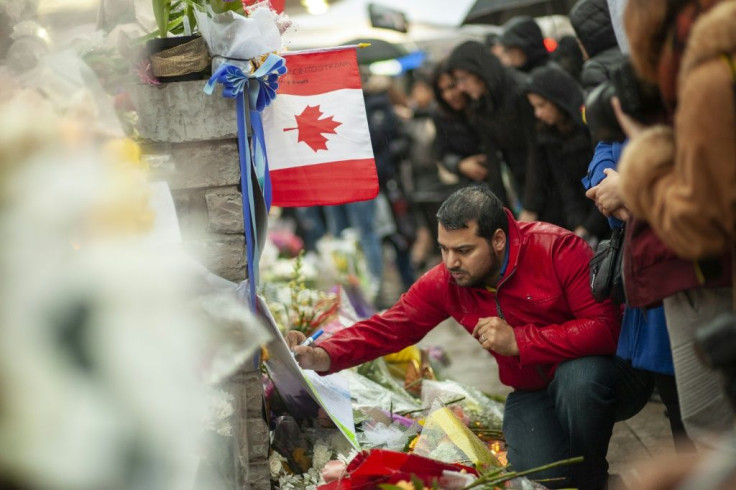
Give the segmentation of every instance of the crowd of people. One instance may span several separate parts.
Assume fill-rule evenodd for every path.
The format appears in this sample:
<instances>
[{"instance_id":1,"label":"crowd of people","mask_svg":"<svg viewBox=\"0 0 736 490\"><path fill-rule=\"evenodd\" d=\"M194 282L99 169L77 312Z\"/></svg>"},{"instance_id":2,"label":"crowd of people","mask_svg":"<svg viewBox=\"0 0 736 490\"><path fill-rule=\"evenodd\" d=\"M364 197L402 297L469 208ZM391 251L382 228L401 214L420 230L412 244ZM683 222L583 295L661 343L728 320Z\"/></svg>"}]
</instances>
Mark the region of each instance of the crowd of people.
<instances>
[{"instance_id":1,"label":"crowd of people","mask_svg":"<svg viewBox=\"0 0 736 490\"><path fill-rule=\"evenodd\" d=\"M427 75L414 76L406 104L384 86L381 113L373 106L375 80L366 79L366 101L382 195L392 206L394 219L414 223L394 227L392 240L407 292L389 309L313 347L297 347L302 340L295 332L289 340L302 367L335 372L412 344L449 316L461 324L498 361L501 381L514 389L506 403L504 430L512 467L520 470L583 454L583 464L549 472L550 487L606 488L610 484L606 454L614 422L634 416L657 389L666 407L677 451L692 454L710 449L733 451L735 399L729 397L718 376L696 352L697 338L716 318L734 311L736 196L736 2L732 0L628 0L625 4L603 0L578 0L569 15L577 40L550 54L538 24L531 17L515 17L485 43L468 41L459 45ZM591 293L589 262L599 242L622 226L625 304L596 300ZM736 481L732 466L718 486L682 488L730 488ZM440 264L425 263L434 243L439 243ZM429 270L414 282L413 275L429 265Z\"/></svg>"}]
</instances>

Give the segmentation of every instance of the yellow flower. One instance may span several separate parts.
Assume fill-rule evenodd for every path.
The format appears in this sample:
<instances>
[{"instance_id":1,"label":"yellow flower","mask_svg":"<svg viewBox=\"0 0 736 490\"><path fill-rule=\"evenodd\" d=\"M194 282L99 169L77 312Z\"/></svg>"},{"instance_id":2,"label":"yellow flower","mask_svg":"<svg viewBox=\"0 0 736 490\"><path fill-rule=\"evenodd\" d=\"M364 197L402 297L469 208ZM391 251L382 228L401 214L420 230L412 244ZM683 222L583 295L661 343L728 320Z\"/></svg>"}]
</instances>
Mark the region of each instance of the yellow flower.
<instances>
[{"instance_id":1,"label":"yellow flower","mask_svg":"<svg viewBox=\"0 0 736 490\"><path fill-rule=\"evenodd\" d=\"M141 148L136 142L129 138L112 139L106 142L103 148L104 153L113 164L126 164L134 168L138 168L144 171L148 171L147 163L141 160Z\"/></svg>"}]
</instances>

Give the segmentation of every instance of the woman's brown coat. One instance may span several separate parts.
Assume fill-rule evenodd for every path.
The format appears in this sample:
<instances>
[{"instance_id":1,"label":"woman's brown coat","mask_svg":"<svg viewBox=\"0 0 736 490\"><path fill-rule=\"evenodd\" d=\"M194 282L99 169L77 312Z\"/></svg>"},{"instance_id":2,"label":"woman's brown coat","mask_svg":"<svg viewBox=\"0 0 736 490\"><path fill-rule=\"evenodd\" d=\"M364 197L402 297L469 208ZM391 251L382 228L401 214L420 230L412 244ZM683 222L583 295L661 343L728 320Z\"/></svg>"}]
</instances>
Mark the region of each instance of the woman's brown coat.
<instances>
[{"instance_id":1,"label":"woman's brown coat","mask_svg":"<svg viewBox=\"0 0 736 490\"><path fill-rule=\"evenodd\" d=\"M631 140L624 152L619 166L624 202L633 213L649 222L663 242L684 258L702 258L726 252L734 241L736 225L736 108L734 82L729 66L721 55L726 54L736 65L736 1L731 0L720 3L701 16L693 27L683 56L679 73L674 127L656 126L647 129Z\"/></svg>"}]
</instances>

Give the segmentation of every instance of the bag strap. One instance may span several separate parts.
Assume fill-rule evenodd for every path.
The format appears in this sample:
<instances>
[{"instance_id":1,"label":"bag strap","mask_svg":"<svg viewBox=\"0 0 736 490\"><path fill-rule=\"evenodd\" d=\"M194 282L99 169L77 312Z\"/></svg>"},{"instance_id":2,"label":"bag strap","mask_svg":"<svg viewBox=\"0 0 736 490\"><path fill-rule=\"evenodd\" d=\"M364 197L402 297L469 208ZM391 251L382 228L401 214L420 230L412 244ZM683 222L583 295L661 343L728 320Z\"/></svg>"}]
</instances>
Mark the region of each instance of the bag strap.
<instances>
[{"instance_id":1,"label":"bag strap","mask_svg":"<svg viewBox=\"0 0 736 490\"><path fill-rule=\"evenodd\" d=\"M732 308L736 313L736 237L732 239L731 248L732 278ZM720 55L731 71L734 106L734 114L736 114L736 65L731 55L724 53Z\"/></svg>"}]
</instances>

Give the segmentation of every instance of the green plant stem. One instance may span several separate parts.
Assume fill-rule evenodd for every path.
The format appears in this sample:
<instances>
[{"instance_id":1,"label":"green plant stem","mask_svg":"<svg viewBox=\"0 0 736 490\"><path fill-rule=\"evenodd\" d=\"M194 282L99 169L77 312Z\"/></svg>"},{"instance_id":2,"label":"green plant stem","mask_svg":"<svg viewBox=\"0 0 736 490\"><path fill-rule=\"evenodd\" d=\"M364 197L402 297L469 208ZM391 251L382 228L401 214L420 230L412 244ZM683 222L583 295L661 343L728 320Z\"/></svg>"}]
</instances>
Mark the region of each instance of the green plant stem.
<instances>
[{"instance_id":1,"label":"green plant stem","mask_svg":"<svg viewBox=\"0 0 736 490\"><path fill-rule=\"evenodd\" d=\"M505 440L502 430L488 429L477 429L471 428L471 431L478 435L478 434L487 435L493 437L494 439Z\"/></svg>"},{"instance_id":2,"label":"green plant stem","mask_svg":"<svg viewBox=\"0 0 736 490\"><path fill-rule=\"evenodd\" d=\"M463 488L463 490L467 490L471 488L488 485L496 485L515 478L542 471L562 466L579 463L583 461L583 456L570 458L520 472L513 471L503 475L503 477L497 477L499 471L495 471L482 476L477 480L471 484Z\"/></svg>"},{"instance_id":3,"label":"green plant stem","mask_svg":"<svg viewBox=\"0 0 736 490\"><path fill-rule=\"evenodd\" d=\"M404 415L403 416L410 414L421 412L427 410L427 407L425 407L418 409L409 411L401 412L396 412L400 415ZM456 403L461 401L466 398L464 396L459 398L451 400L448 402L444 403L445 406Z\"/></svg>"}]
</instances>

